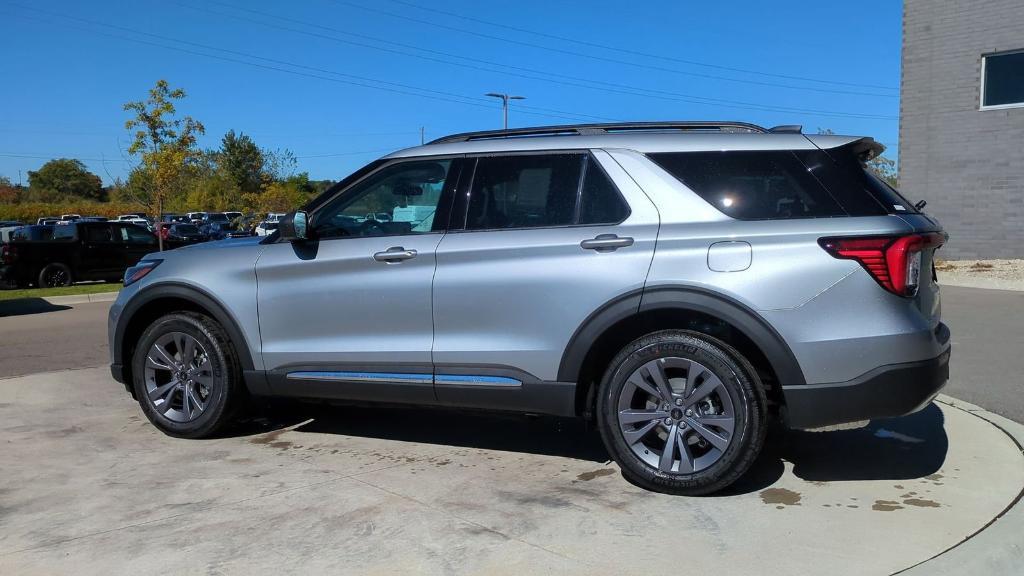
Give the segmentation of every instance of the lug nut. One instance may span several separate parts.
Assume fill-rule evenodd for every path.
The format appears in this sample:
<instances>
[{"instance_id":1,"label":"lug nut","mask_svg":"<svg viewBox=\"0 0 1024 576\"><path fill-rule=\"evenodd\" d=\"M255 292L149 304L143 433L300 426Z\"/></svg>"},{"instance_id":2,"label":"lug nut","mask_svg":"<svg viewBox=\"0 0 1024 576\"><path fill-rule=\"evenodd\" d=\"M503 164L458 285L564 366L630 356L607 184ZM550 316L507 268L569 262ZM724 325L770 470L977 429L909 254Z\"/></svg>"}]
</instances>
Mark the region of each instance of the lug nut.
<instances>
[{"instance_id":1,"label":"lug nut","mask_svg":"<svg viewBox=\"0 0 1024 576\"><path fill-rule=\"evenodd\" d=\"M675 405L678 406L682 406L683 404L683 399L679 398L675 399Z\"/></svg>"},{"instance_id":2,"label":"lug nut","mask_svg":"<svg viewBox=\"0 0 1024 576\"><path fill-rule=\"evenodd\" d=\"M692 409L687 409L685 413L687 417L688 416L693 416L693 412Z\"/></svg>"},{"instance_id":3,"label":"lug nut","mask_svg":"<svg viewBox=\"0 0 1024 576\"><path fill-rule=\"evenodd\" d=\"M664 424L668 426L671 426L673 423L673 419L669 417L664 419Z\"/></svg>"}]
</instances>

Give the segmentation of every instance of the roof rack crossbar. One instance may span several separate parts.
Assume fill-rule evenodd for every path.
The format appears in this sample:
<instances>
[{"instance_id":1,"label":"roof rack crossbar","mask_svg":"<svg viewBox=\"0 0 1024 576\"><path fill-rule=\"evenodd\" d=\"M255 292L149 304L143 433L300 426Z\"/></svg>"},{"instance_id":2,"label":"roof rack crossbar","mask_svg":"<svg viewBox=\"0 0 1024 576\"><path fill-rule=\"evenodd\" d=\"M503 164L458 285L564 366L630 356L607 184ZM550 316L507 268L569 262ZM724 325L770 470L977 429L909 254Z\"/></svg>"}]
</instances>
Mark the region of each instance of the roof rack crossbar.
<instances>
[{"instance_id":1,"label":"roof rack crossbar","mask_svg":"<svg viewBox=\"0 0 1024 576\"><path fill-rule=\"evenodd\" d=\"M706 131L731 132L768 133L767 129L754 124L741 122L691 121L668 121L664 122L633 122L562 125L470 132L455 134L436 139L427 144L434 144L464 142L475 140L550 135L591 135L635 131Z\"/></svg>"}]
</instances>

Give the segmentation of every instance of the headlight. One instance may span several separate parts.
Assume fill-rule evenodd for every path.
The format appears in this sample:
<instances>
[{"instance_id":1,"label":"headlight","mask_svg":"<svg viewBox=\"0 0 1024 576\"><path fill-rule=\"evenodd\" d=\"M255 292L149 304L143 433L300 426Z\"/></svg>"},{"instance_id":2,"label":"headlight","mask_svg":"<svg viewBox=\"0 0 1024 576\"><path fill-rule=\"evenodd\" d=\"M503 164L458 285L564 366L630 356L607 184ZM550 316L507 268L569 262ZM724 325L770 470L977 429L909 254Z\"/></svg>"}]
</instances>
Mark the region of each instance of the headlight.
<instances>
[{"instance_id":1,"label":"headlight","mask_svg":"<svg viewBox=\"0 0 1024 576\"><path fill-rule=\"evenodd\" d=\"M128 268L125 272L123 283L125 287L126 287L140 280L146 276L162 262L162 260L156 259L139 261L135 266Z\"/></svg>"}]
</instances>

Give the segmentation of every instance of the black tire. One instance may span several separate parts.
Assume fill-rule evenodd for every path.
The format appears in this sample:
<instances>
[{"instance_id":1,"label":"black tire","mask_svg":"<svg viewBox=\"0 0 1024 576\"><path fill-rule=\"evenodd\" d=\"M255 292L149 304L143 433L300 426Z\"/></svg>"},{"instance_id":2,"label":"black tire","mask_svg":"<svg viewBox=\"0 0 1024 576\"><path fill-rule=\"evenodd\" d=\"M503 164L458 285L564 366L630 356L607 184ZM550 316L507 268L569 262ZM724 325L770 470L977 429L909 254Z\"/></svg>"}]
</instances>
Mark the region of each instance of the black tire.
<instances>
[{"instance_id":1,"label":"black tire","mask_svg":"<svg viewBox=\"0 0 1024 576\"><path fill-rule=\"evenodd\" d=\"M142 333L132 359L132 375L134 391L142 410L153 425L168 435L183 438L205 438L215 435L235 420L247 400L247 391L242 380L242 370L233 346L226 333L218 323L205 315L189 312L167 314L154 322ZM201 414L193 420L185 422L174 421L159 411L148 393L146 371L147 357L155 343L160 339L172 333L183 333L194 338L209 357L212 386Z\"/></svg>"},{"instance_id":2,"label":"black tire","mask_svg":"<svg viewBox=\"0 0 1024 576\"><path fill-rule=\"evenodd\" d=\"M757 458L763 446L767 429L767 403L765 393L754 368L739 352L724 342L700 333L685 331L672 330L653 333L634 341L621 350L611 362L600 384L597 396L598 427L608 452L619 465L625 478L636 485L653 491L692 496L708 494L724 489L742 476ZM699 363L720 380L723 386L715 389L727 395L731 405L734 427L727 447L718 453L718 459L706 467L689 473L659 470L657 463L649 463L640 457L626 441L618 416L620 398L628 379L645 364L661 358L680 358ZM659 440L649 434L669 434L658 424L644 439L639 449L646 454L645 443ZM687 433L697 442L703 441L692 426ZM681 462L677 465L669 464L669 470L683 467Z\"/></svg>"},{"instance_id":3,"label":"black tire","mask_svg":"<svg viewBox=\"0 0 1024 576\"><path fill-rule=\"evenodd\" d=\"M43 288L70 286L73 282L73 276L70 268L66 265L62 263L50 263L42 268L38 275L38 287Z\"/></svg>"}]
</instances>

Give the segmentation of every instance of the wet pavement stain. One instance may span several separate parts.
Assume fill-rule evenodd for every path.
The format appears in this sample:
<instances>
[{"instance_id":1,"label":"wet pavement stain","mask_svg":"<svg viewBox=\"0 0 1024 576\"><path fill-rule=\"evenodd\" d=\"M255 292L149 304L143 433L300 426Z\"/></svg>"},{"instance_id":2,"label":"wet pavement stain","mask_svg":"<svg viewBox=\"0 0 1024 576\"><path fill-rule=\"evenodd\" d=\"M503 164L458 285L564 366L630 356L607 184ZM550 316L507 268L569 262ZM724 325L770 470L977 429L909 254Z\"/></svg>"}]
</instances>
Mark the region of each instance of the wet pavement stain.
<instances>
[{"instance_id":1,"label":"wet pavement stain","mask_svg":"<svg viewBox=\"0 0 1024 576\"><path fill-rule=\"evenodd\" d=\"M942 506L937 502L926 499L911 498L903 500L903 504L919 507L936 508Z\"/></svg>"},{"instance_id":2,"label":"wet pavement stain","mask_svg":"<svg viewBox=\"0 0 1024 576\"><path fill-rule=\"evenodd\" d=\"M898 510L904 507L898 502L894 501L880 500L876 500L872 506L872 510L879 511L885 511L885 512Z\"/></svg>"},{"instance_id":3,"label":"wet pavement stain","mask_svg":"<svg viewBox=\"0 0 1024 576\"><path fill-rule=\"evenodd\" d=\"M774 504L783 505L776 508L781 508L785 506L799 506L802 496L800 493L790 490L781 488L770 488L760 492L760 497L763 503L768 504Z\"/></svg>"},{"instance_id":4,"label":"wet pavement stain","mask_svg":"<svg viewBox=\"0 0 1024 576\"><path fill-rule=\"evenodd\" d=\"M611 468L604 468L589 472L585 472L578 475L576 479L583 481L589 481L594 479L598 477L611 475L615 473L615 470Z\"/></svg>"}]
</instances>

